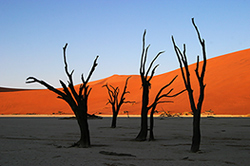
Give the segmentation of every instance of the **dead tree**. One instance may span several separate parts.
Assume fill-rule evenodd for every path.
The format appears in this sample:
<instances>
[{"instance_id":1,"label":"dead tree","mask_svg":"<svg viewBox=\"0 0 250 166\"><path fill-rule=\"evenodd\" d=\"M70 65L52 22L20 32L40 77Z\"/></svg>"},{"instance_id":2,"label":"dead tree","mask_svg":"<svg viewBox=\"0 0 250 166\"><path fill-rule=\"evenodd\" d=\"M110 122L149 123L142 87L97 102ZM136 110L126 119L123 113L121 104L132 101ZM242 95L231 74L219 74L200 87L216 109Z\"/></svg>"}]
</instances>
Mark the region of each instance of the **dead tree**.
<instances>
[{"instance_id":1,"label":"dead tree","mask_svg":"<svg viewBox=\"0 0 250 166\"><path fill-rule=\"evenodd\" d=\"M118 97L120 91L119 87L116 87L116 88L111 85L108 85L108 83L105 85L102 86L107 88L109 97L108 102L107 104L111 104L112 108L112 112L113 114L112 119L111 128L116 128L117 117L119 113L120 109L122 105L122 104L127 103L134 103L134 101L125 101L125 94L129 93L131 92L127 91L127 87L128 81L131 77L128 77L126 80L123 91L120 97L120 101Z\"/></svg>"},{"instance_id":2,"label":"dead tree","mask_svg":"<svg viewBox=\"0 0 250 166\"><path fill-rule=\"evenodd\" d=\"M74 86L72 75L73 75L74 70L72 70L69 74L68 65L66 59L66 49L68 44L66 43L64 47L63 48L63 53L65 68L65 72L69 80L68 81L68 86L62 81L60 79L60 83L63 88L63 90L62 91L55 88L44 81L43 80L39 80L34 77L29 77L26 79L26 83L35 83L35 82L39 83L44 86L51 91L57 94L58 98L62 99L67 102L70 107L74 113L76 117L78 124L80 128L80 132L81 136L79 141L72 146L74 146L87 148L91 145L90 141L90 137L88 123L87 119L88 113L88 108L87 104L88 100L88 97L91 91L89 87L88 83L97 65L97 63L98 55L95 59L89 74L86 80L83 75L82 73L81 77L82 83L80 86L78 93L77 92Z\"/></svg>"},{"instance_id":3,"label":"dead tree","mask_svg":"<svg viewBox=\"0 0 250 166\"><path fill-rule=\"evenodd\" d=\"M196 152L199 151L200 143L201 139L200 128L200 118L202 105L204 98L204 90L205 88L204 79L206 67L206 55L205 44L205 40L200 37L200 34L198 29L196 25L195 26L194 18L192 18L192 23L197 33L198 37L198 39L202 48L203 60L203 64L200 74L199 71L199 56L197 56L197 60L195 72L197 78L199 83L199 87L200 91L197 106L195 103L193 94L193 90L191 86L190 75L187 58L186 55L186 47L184 43L183 48L184 46L183 51L182 53L175 43L174 38L172 35L172 40L177 57L179 62L184 84L188 92L189 99L192 112L193 112L193 133L191 149L192 152Z\"/></svg>"},{"instance_id":4,"label":"dead tree","mask_svg":"<svg viewBox=\"0 0 250 166\"><path fill-rule=\"evenodd\" d=\"M159 101L161 98L166 97L171 97L167 95L171 92L164 94L161 95L161 92L167 87L174 81L176 77L172 80L170 84L166 85L160 89L160 90L154 102L149 106L149 90L151 86L151 84L150 82L154 75L156 69L159 65L153 66L155 67L151 70L153 64L155 61L164 51L159 52L151 62L147 70L145 68L147 56L148 48L149 50L150 45L147 46L145 50L145 39L146 31L145 29L143 36L143 43L141 59L140 68L140 75L142 83L142 88L143 90L142 95L142 99L141 118L141 128L139 133L136 138L137 141L145 141L147 137L148 129L148 120L147 115L148 117L148 112L152 107L152 114L153 114L158 103L163 103L168 101ZM151 129L153 130L153 126L151 124ZM149 77L149 72L152 71L150 75ZM150 122L153 123L153 120ZM152 115L152 117L151 119L154 117Z\"/></svg>"},{"instance_id":5,"label":"dead tree","mask_svg":"<svg viewBox=\"0 0 250 166\"><path fill-rule=\"evenodd\" d=\"M170 83L166 85L161 88L156 96L154 101L153 102L148 108L151 109L150 116L150 127L149 131L150 133L149 138L150 142L151 140L155 140L153 132L154 123L154 119L153 116L156 110L156 106L160 103L173 103L173 101L163 101L160 99L165 98L170 98L175 97L184 92L185 90L180 91L180 92L173 95L170 95L170 94L173 90L173 88L168 91L167 93L163 94L161 94L163 90L170 86L174 81L177 77L178 76L175 76Z\"/></svg>"}]
</instances>

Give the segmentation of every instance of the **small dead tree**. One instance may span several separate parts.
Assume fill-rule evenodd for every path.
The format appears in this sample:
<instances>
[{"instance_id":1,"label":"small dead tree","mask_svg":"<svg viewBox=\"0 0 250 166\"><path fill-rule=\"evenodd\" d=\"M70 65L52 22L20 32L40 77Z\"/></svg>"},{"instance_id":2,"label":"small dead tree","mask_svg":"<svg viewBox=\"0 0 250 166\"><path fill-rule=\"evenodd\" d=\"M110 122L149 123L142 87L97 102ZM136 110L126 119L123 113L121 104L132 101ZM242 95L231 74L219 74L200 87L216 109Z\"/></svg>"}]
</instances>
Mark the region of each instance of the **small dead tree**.
<instances>
[{"instance_id":1,"label":"small dead tree","mask_svg":"<svg viewBox=\"0 0 250 166\"><path fill-rule=\"evenodd\" d=\"M203 65L201 71L201 73L199 73L199 56L197 56L197 60L195 72L197 78L199 83L199 88L200 90L199 97L197 105L195 103L193 94L193 90L191 86L190 75L187 58L186 55L186 47L184 43L183 47L183 51L182 53L175 43L174 38L172 35L172 40L177 57L179 62L184 84L188 92L189 99L192 112L193 112L193 133L191 149L192 152L196 152L199 151L200 143L201 139L200 128L200 118L202 105L204 98L204 90L205 88L204 79L206 67L206 55L205 44L205 40L200 37L200 34L198 29L194 21L194 18L192 18L192 23L197 33L198 37L198 39L202 48L203 60Z\"/></svg>"},{"instance_id":2,"label":"small dead tree","mask_svg":"<svg viewBox=\"0 0 250 166\"><path fill-rule=\"evenodd\" d=\"M160 93L164 92L162 91L171 85L177 77L178 75L174 77L169 84L166 85L161 88L156 96L154 102L147 108L151 109L150 116L150 127L149 131L150 133L149 140L151 141L155 140L153 132L154 123L154 119L153 116L156 111L156 106L160 103L173 103L173 101L163 101L159 99L166 98L170 98L175 97L184 92L185 90L180 91L180 92L173 95L170 95L170 93L174 90L173 88L168 91L167 93L163 94Z\"/></svg>"},{"instance_id":3,"label":"small dead tree","mask_svg":"<svg viewBox=\"0 0 250 166\"><path fill-rule=\"evenodd\" d=\"M68 69L68 65L66 59L66 49L68 44L66 43L64 47L63 48L63 53L65 68L65 72L69 80L68 81L68 86L62 81L60 79L60 83L63 88L63 90L61 91L55 88L44 81L42 80L38 80L37 78L33 77L29 77L26 79L26 83L34 83L36 82L44 86L51 91L57 94L58 98L62 99L68 103L75 115L79 126L80 128L80 132L81 136L79 141L72 146L82 147L86 148L91 146L89 130L87 118L88 114L88 108L87 104L88 100L88 97L91 91L89 87L88 83L97 65L97 63L98 55L95 59L89 74L88 75L87 79L84 79L83 73L81 76L82 83L80 86L78 93L77 92L74 86L72 75L73 75L74 70L73 70L69 73Z\"/></svg>"},{"instance_id":4,"label":"small dead tree","mask_svg":"<svg viewBox=\"0 0 250 166\"><path fill-rule=\"evenodd\" d=\"M105 85L102 86L107 88L109 97L108 102L107 104L111 104L112 108L113 117L112 118L111 128L116 128L117 117L119 113L120 109L122 105L122 104L127 103L134 103L134 101L125 101L125 94L129 93L131 92L127 91L127 87L128 81L131 77L128 77L126 80L123 91L120 97L120 101L118 97L120 91L119 87L113 87L112 85L108 85L108 83Z\"/></svg>"},{"instance_id":5,"label":"small dead tree","mask_svg":"<svg viewBox=\"0 0 250 166\"><path fill-rule=\"evenodd\" d=\"M153 66L155 67L151 70L155 61L164 51L159 52L151 62L147 70L145 68L147 56L148 48L149 50L150 45L148 45L145 50L145 39L146 31L145 29L143 36L143 43L141 59L140 68L140 73L142 84L143 93L142 94L142 99L141 118L141 128L139 133L136 138L137 141L145 141L147 137L148 129L148 118L147 118L149 109L152 109L151 114L152 114L151 119L151 128L152 136L150 139L154 140L153 135L153 114L157 105L157 104L167 102L169 101L159 101L161 98L166 97L170 97L169 94L172 90L165 94L161 94L163 90L169 86L175 79L177 76L167 85L161 88L155 99L155 100L149 107L149 90L151 86L150 82L154 75L156 68L160 65ZM178 93L172 97L176 96L182 92ZM150 70L151 72L150 76L149 75Z\"/></svg>"},{"instance_id":6,"label":"small dead tree","mask_svg":"<svg viewBox=\"0 0 250 166\"><path fill-rule=\"evenodd\" d=\"M128 119L129 117L129 111L124 111L125 114L126 112Z\"/></svg>"}]
</instances>

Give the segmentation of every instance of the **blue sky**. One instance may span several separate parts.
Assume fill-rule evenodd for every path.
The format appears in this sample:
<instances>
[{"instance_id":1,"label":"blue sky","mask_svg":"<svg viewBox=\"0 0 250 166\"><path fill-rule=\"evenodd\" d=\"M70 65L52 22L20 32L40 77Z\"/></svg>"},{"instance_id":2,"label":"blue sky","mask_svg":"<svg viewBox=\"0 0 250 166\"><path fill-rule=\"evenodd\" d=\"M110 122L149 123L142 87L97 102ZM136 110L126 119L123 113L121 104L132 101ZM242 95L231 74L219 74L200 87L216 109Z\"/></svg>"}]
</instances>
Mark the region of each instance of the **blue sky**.
<instances>
[{"instance_id":1,"label":"blue sky","mask_svg":"<svg viewBox=\"0 0 250 166\"><path fill-rule=\"evenodd\" d=\"M139 74L139 69L142 41L143 30L147 28L146 43L151 44L148 57L148 62L160 51L165 50L165 53L160 56L156 62L160 64L155 74L164 73L178 68L179 66L173 48L171 41L171 35L174 35L176 43L181 47L186 42L188 59L190 64L195 62L197 56L201 51L196 34L191 22L193 16L201 34L206 41L207 56L210 58L232 52L245 49L250 47L250 1L246 0L153 0L51 0L0 0L0 86L8 87L29 88L45 88L38 84L25 84L25 79L30 76L34 76L38 78L46 81L56 87L60 87L59 79L66 81L67 79L64 72L64 67L62 55L62 47L68 42L67 57L70 69L75 69L74 78L76 84L80 83L80 77L81 73L87 75L95 57L99 54L98 65L91 81L101 79L116 74L124 75Z\"/></svg>"}]
</instances>

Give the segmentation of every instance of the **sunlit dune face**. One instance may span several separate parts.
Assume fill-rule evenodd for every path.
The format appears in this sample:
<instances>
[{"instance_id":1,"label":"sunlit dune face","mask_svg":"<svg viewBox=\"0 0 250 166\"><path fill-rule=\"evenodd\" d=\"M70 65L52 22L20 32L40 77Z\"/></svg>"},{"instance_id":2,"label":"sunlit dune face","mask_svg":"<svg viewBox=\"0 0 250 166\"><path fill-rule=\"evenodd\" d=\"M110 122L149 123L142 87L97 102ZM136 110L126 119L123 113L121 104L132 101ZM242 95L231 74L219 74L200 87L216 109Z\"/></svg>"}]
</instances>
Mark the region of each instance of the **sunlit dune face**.
<instances>
[{"instance_id":1,"label":"sunlit dune face","mask_svg":"<svg viewBox=\"0 0 250 166\"><path fill-rule=\"evenodd\" d=\"M250 93L249 89L250 81L250 76L249 72L250 64L250 49L244 50L210 59L207 62L207 67L205 77L205 82L206 86L205 91L205 98L202 112L210 110L215 114L222 114L243 115L250 114ZM14 91L5 89L5 92L0 92L0 104L1 114L73 114L70 108L65 101L58 99L56 94L47 90L42 90ZM108 78L96 81L90 83L92 90L89 97L89 113L92 114L108 115L112 114L110 105L107 105L108 98L108 94L106 89L102 87L104 84L108 83L116 87L117 86L123 89L127 76L114 75ZM141 81L139 76L133 75L129 80L127 89L130 93L125 96L127 100L135 101L136 103L125 104L122 106L119 114L140 115L141 107L141 100L142 96ZM170 88L174 88L173 93L179 92L184 89L183 81L181 76L180 69L160 75L154 77L151 82L150 96L149 100L152 102L160 88L171 81L176 75L179 75ZM170 111L170 113L176 113L191 112L187 92L184 93L174 98L165 99L170 101L174 101L174 103L169 103L159 104L157 107L158 115L164 111ZM192 87L194 91L196 102L199 91L197 79L194 72L195 65L190 65ZM167 92L170 89L166 89Z\"/></svg>"}]
</instances>

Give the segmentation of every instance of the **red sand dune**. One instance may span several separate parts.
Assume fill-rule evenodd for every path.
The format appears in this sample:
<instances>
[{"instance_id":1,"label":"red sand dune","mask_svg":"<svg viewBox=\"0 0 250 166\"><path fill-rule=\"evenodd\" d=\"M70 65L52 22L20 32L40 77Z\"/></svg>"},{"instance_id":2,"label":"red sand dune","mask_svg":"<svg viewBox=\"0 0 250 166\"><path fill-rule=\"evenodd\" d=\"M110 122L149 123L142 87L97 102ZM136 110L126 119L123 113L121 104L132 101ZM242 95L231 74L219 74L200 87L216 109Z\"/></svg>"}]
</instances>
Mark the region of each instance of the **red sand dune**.
<instances>
[{"instance_id":1,"label":"red sand dune","mask_svg":"<svg viewBox=\"0 0 250 166\"><path fill-rule=\"evenodd\" d=\"M250 61L250 49L244 50L209 59L207 62L207 71L205 77L206 88L205 91L205 99L202 111L211 110L216 114L245 115L250 113ZM47 90L18 90L0 88L0 114L72 114L70 107L62 100L57 98L57 95ZM93 88L89 98L89 113L102 114L106 115L111 113L111 109L110 105L106 105L108 97L106 88L101 88L104 84L108 83L114 86L118 86L122 89L124 86L125 81L128 76L113 75L112 76L101 80L90 82L90 86ZM133 75L128 82L128 90L131 94L127 94L126 99L136 101L136 104L124 104L121 109L120 114L124 114L124 111L129 111L130 115L135 114L139 115L141 106L141 85L140 76L136 75ZM153 77L150 92L150 102L152 102L156 94L161 87L171 81L174 76L179 75L178 77L168 90L173 87L174 89L173 93L178 92L184 89L183 81L179 69ZM187 92L184 93L174 98L170 98L166 100L174 101L174 103L169 103L159 104L157 108L159 112L162 110L169 111L172 113L177 113L190 112L190 109ZM197 102L198 86L194 71L196 64L191 64L190 67L192 86Z\"/></svg>"}]
</instances>

